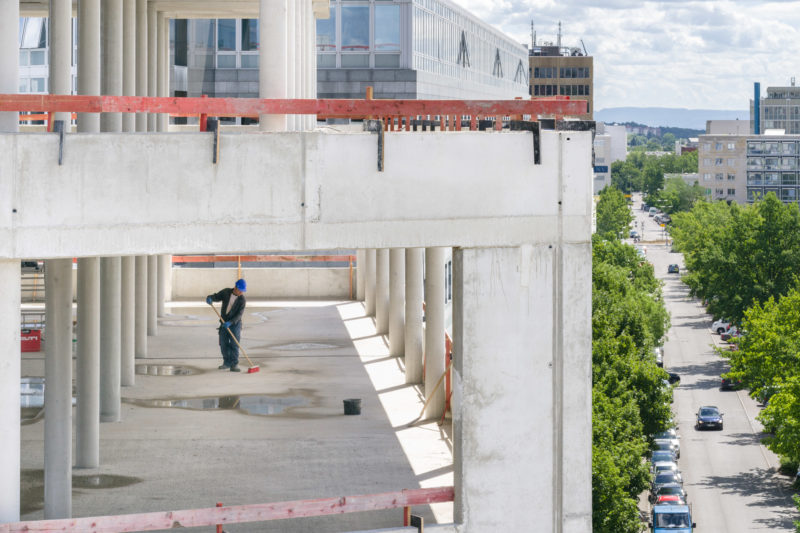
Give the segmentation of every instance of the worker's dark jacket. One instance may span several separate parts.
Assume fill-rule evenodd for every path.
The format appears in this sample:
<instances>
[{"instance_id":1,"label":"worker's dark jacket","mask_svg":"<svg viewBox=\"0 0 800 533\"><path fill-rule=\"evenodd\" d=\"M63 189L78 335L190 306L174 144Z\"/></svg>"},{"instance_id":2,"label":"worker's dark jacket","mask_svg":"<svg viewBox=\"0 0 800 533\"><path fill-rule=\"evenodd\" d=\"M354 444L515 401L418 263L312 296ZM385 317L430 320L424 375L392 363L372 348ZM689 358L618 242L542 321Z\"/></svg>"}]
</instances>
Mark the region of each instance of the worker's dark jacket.
<instances>
[{"instance_id":1,"label":"worker's dark jacket","mask_svg":"<svg viewBox=\"0 0 800 533\"><path fill-rule=\"evenodd\" d=\"M221 316L224 321L230 321L234 325L241 321L246 304L246 299L244 294L239 295L229 312L227 312L227 303L232 295L233 289L231 288L225 288L217 293L209 295L212 301L218 302L221 301L222 305Z\"/></svg>"}]
</instances>

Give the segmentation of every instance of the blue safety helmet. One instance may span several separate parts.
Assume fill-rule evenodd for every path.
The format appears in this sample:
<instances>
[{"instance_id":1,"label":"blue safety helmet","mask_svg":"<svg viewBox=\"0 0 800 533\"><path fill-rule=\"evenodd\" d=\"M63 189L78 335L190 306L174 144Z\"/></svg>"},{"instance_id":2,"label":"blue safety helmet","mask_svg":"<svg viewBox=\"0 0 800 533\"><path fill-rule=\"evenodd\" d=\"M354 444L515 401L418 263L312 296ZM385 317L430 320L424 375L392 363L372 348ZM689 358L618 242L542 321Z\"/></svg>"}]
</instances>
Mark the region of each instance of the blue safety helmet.
<instances>
[{"instance_id":1,"label":"blue safety helmet","mask_svg":"<svg viewBox=\"0 0 800 533\"><path fill-rule=\"evenodd\" d=\"M239 279L235 284L235 288L242 292L246 292L246 283L244 279Z\"/></svg>"}]
</instances>

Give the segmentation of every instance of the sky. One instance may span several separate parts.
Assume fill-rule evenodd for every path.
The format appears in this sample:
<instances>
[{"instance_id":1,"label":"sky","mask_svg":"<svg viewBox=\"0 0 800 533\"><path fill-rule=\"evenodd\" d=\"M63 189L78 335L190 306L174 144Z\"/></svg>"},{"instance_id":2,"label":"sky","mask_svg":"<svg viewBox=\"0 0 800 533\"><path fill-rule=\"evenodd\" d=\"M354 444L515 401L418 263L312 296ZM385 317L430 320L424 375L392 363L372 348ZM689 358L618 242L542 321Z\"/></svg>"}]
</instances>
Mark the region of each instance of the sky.
<instances>
[{"instance_id":1,"label":"sky","mask_svg":"<svg viewBox=\"0 0 800 533\"><path fill-rule=\"evenodd\" d=\"M612 107L674 107L696 109L748 110L754 82L760 82L763 97L767 86L788 86L792 77L800 78L800 0L469 0L452 0L520 42L531 44L531 19L537 31L537 44L547 41L557 42L558 22L562 21L562 46L579 46L582 39L588 52L594 59L594 90L595 108L599 110Z\"/></svg>"}]
</instances>

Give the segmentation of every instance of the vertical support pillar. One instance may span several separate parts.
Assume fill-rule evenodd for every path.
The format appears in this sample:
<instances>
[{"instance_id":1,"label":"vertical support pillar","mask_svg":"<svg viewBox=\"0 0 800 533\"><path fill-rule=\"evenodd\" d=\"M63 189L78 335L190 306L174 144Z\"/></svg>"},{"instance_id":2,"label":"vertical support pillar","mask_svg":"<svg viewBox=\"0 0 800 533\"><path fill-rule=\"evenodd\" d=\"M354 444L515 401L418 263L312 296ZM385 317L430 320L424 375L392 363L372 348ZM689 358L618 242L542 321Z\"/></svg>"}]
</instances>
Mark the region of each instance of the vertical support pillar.
<instances>
[{"instance_id":1,"label":"vertical support pillar","mask_svg":"<svg viewBox=\"0 0 800 533\"><path fill-rule=\"evenodd\" d=\"M101 87L100 71L101 57L100 0L79 0L78 5L78 58L77 73L78 93L82 95L100 95ZM95 133L100 132L100 113L79 113L77 119L77 128L78 132Z\"/></svg>"},{"instance_id":2,"label":"vertical support pillar","mask_svg":"<svg viewBox=\"0 0 800 533\"><path fill-rule=\"evenodd\" d=\"M165 306L166 300L170 297L172 256L163 254L157 256L158 260L157 269L157 276L158 274L157 285L158 298L157 307L157 317L166 317Z\"/></svg>"},{"instance_id":3,"label":"vertical support pillar","mask_svg":"<svg viewBox=\"0 0 800 533\"><path fill-rule=\"evenodd\" d=\"M433 390L445 370L445 326L444 322L445 312L445 249L441 247L425 249L425 279L424 283L425 295L425 365L424 385L426 401L429 401L425 414L426 418L440 418L444 412L445 398L444 379L437 389Z\"/></svg>"},{"instance_id":4,"label":"vertical support pillar","mask_svg":"<svg viewBox=\"0 0 800 533\"><path fill-rule=\"evenodd\" d=\"M19 89L19 2L12 1L0 2L0 94L16 94ZM0 132L17 132L19 128L19 115L17 111L11 112L0 112ZM20 511L17 507L17 516Z\"/></svg>"},{"instance_id":5,"label":"vertical support pillar","mask_svg":"<svg viewBox=\"0 0 800 533\"><path fill-rule=\"evenodd\" d=\"M157 300L158 296L157 285L158 270L157 263L157 255L148 255L147 260L147 336L157 336Z\"/></svg>"},{"instance_id":6,"label":"vertical support pillar","mask_svg":"<svg viewBox=\"0 0 800 533\"><path fill-rule=\"evenodd\" d=\"M169 95L169 20L163 12L159 12L157 16L157 40L156 47L157 69L157 96L161 97L165 97ZM157 131L162 132L168 132L169 116L167 113L161 113L157 115Z\"/></svg>"},{"instance_id":7,"label":"vertical support pillar","mask_svg":"<svg viewBox=\"0 0 800 533\"><path fill-rule=\"evenodd\" d=\"M147 295L148 293L148 257L143 256L136 256L135 263L135 326L134 335L135 339L134 346L136 358L147 358L148 311Z\"/></svg>"},{"instance_id":8,"label":"vertical support pillar","mask_svg":"<svg viewBox=\"0 0 800 533\"><path fill-rule=\"evenodd\" d=\"M100 422L119 422L120 409L121 319L121 257L103 257L100 262L101 287L100 322L100 346L101 350L100 365Z\"/></svg>"},{"instance_id":9,"label":"vertical support pillar","mask_svg":"<svg viewBox=\"0 0 800 533\"><path fill-rule=\"evenodd\" d=\"M20 515L20 388L21 366L19 318L20 314L20 261L3 259L0 262L0 293L3 297L0 301L0 430L3 436L0 440L0 523L19 521ZM4 25L3 14L0 18L0 29ZM4 125L0 116L0 129ZM0 40L5 37L0 30Z\"/></svg>"},{"instance_id":10,"label":"vertical support pillar","mask_svg":"<svg viewBox=\"0 0 800 533\"><path fill-rule=\"evenodd\" d=\"M102 6L102 95L122 96L123 70L123 19L122 0L104 0ZM122 120L121 113L102 113L101 118L101 131L108 132L122 132Z\"/></svg>"},{"instance_id":11,"label":"vertical support pillar","mask_svg":"<svg viewBox=\"0 0 800 533\"><path fill-rule=\"evenodd\" d=\"M148 21L147 0L136 0L136 48L135 52L136 70L136 96L148 96ZM145 113L136 113L136 132L147 132L147 120L148 115Z\"/></svg>"},{"instance_id":12,"label":"vertical support pillar","mask_svg":"<svg viewBox=\"0 0 800 533\"><path fill-rule=\"evenodd\" d=\"M421 384L423 380L423 339L422 335L423 291L423 274L424 250L420 248L406 248L405 267L405 339L404 339L406 383L411 384Z\"/></svg>"},{"instance_id":13,"label":"vertical support pillar","mask_svg":"<svg viewBox=\"0 0 800 533\"><path fill-rule=\"evenodd\" d=\"M157 96L157 80L158 76L157 61L157 12L154 3L148 1L147 12L147 29L148 35L147 39L148 43L147 61L148 77L147 75L148 85L148 96ZM147 121L148 123L148 131L152 132L156 131L156 124L157 114L149 112Z\"/></svg>"},{"instance_id":14,"label":"vertical support pillar","mask_svg":"<svg viewBox=\"0 0 800 533\"><path fill-rule=\"evenodd\" d=\"M376 297L375 293L376 289L376 249L367 249L365 253L365 314L368 316L374 317L376 312Z\"/></svg>"},{"instance_id":15,"label":"vertical support pillar","mask_svg":"<svg viewBox=\"0 0 800 533\"><path fill-rule=\"evenodd\" d=\"M358 249L356 253L356 297L357 301L364 301L365 297L364 292L365 290L366 250L362 249Z\"/></svg>"},{"instance_id":16,"label":"vertical support pillar","mask_svg":"<svg viewBox=\"0 0 800 533\"><path fill-rule=\"evenodd\" d=\"M295 82L295 73L298 68L297 62L299 58L297 48L298 39L297 30L297 16L299 8L297 2L289 0L287 3L287 24L286 47L287 56L286 60L287 70L287 98L297 98L296 92L297 88ZM286 116L287 126L287 131L295 131L299 129L297 123L298 115L291 114Z\"/></svg>"},{"instance_id":17,"label":"vertical support pillar","mask_svg":"<svg viewBox=\"0 0 800 533\"><path fill-rule=\"evenodd\" d=\"M48 24L49 23L50 50L49 71L49 89L50 94L68 95L72 93L72 79L71 75L72 53L72 0L50 0ZM53 119L64 121L65 133L70 131L71 115L67 112L58 112Z\"/></svg>"},{"instance_id":18,"label":"vertical support pillar","mask_svg":"<svg viewBox=\"0 0 800 533\"><path fill-rule=\"evenodd\" d=\"M390 355L397 357L404 355L405 316L405 248L394 248L390 250L390 262L389 303L390 307L389 314L389 339Z\"/></svg>"},{"instance_id":19,"label":"vertical support pillar","mask_svg":"<svg viewBox=\"0 0 800 533\"><path fill-rule=\"evenodd\" d=\"M376 313L376 331L378 335L388 334L389 330L389 249L384 248L376 250L376 281L375 285Z\"/></svg>"},{"instance_id":20,"label":"vertical support pillar","mask_svg":"<svg viewBox=\"0 0 800 533\"><path fill-rule=\"evenodd\" d=\"M270 53L259 54L259 98L287 98L287 27L288 17L287 0L259 0L260 9L259 22L259 31L260 49ZM259 124L262 131L287 131L287 115L261 115Z\"/></svg>"},{"instance_id":21,"label":"vertical support pillar","mask_svg":"<svg viewBox=\"0 0 800 533\"><path fill-rule=\"evenodd\" d=\"M94 468L99 466L100 372L100 260L96 258L79 258L77 277L77 321L76 380L76 468Z\"/></svg>"},{"instance_id":22,"label":"vertical support pillar","mask_svg":"<svg viewBox=\"0 0 800 533\"><path fill-rule=\"evenodd\" d=\"M136 96L136 41L137 29L136 25L137 19L136 4L136 0L123 0L123 17L122 54L123 58L122 63L122 94L126 96ZM136 132L136 115L132 113L124 113L122 116L122 131L127 132Z\"/></svg>"},{"instance_id":23,"label":"vertical support pillar","mask_svg":"<svg viewBox=\"0 0 800 533\"><path fill-rule=\"evenodd\" d=\"M121 361L120 382L121 386L133 386L135 382L135 266L136 256L126 256L122 258L121 273Z\"/></svg>"},{"instance_id":24,"label":"vertical support pillar","mask_svg":"<svg viewBox=\"0 0 800 533\"><path fill-rule=\"evenodd\" d=\"M72 466L72 259L54 259L47 261L45 271L46 316L47 332L45 368L45 404L47 411L44 423L44 519L71 518Z\"/></svg>"}]
</instances>

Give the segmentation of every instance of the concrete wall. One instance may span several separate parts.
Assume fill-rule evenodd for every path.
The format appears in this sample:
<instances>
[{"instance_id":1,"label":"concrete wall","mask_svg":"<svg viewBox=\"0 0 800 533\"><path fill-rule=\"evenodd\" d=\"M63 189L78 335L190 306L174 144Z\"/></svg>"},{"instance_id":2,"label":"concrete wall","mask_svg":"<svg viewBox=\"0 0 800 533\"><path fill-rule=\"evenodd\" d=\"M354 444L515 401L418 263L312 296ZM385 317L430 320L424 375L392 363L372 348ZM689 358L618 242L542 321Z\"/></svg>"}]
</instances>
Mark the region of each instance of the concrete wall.
<instances>
[{"instance_id":1,"label":"concrete wall","mask_svg":"<svg viewBox=\"0 0 800 533\"><path fill-rule=\"evenodd\" d=\"M252 298L325 298L351 299L350 290L349 268L256 268L242 270L242 275L247 281L247 297ZM201 299L226 287L232 287L237 278L238 268L217 268L211 269L189 268L173 268L172 273L172 294L168 297L174 300L191 299ZM355 268L353 280L355 284Z\"/></svg>"},{"instance_id":2,"label":"concrete wall","mask_svg":"<svg viewBox=\"0 0 800 533\"><path fill-rule=\"evenodd\" d=\"M584 158L562 159L560 145L569 146L569 152L591 154L591 132L543 132L541 138L542 164L534 165L531 132L389 133L385 143L385 172L377 172L377 134L296 133L223 134L219 164L212 164L212 134L70 134L65 140L63 165L58 165L58 136L47 134L0 134L0 258L40 258L142 254L231 253L276 249L289 250L422 246L478 246L552 242L561 227L567 240L581 241L590 223L591 209L559 210L559 183L551 177L565 171L588 177L592 169Z\"/></svg>"}]
</instances>

